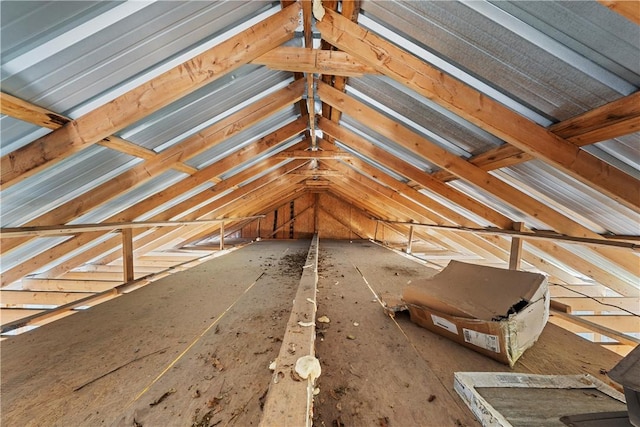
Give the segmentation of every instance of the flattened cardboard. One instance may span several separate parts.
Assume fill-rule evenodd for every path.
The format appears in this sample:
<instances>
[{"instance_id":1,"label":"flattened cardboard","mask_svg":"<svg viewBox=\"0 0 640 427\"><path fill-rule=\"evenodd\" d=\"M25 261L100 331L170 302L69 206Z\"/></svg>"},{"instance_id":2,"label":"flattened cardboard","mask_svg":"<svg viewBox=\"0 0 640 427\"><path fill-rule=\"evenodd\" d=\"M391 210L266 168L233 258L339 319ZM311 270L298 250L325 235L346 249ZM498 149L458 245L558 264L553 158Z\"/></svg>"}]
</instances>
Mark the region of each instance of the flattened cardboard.
<instances>
[{"instance_id":1,"label":"flattened cardboard","mask_svg":"<svg viewBox=\"0 0 640 427\"><path fill-rule=\"evenodd\" d=\"M545 276L541 274L476 265L453 260L441 272L429 279L415 280L403 290L403 300L408 303L427 306L452 315L490 321L496 317L505 316L512 306L522 300L531 301L542 282L546 280Z\"/></svg>"},{"instance_id":2,"label":"flattened cardboard","mask_svg":"<svg viewBox=\"0 0 640 427\"><path fill-rule=\"evenodd\" d=\"M525 350L533 345L548 321L550 300L546 276L540 274L494 268L452 261L442 272L430 279L414 283L404 289L402 299L408 308L413 322L487 356L506 364L513 366ZM518 310L513 314L513 306L518 306Z\"/></svg>"}]
</instances>

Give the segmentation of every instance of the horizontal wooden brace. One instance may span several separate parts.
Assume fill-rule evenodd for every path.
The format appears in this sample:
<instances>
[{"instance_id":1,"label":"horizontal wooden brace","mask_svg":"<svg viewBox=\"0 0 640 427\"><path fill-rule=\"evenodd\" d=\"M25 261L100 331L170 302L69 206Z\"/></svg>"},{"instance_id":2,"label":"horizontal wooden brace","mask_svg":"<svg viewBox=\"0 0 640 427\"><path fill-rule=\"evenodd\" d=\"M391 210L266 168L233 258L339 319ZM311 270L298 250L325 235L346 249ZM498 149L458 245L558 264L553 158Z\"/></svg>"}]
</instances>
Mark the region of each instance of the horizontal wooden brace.
<instances>
[{"instance_id":1,"label":"horizontal wooden brace","mask_svg":"<svg viewBox=\"0 0 640 427\"><path fill-rule=\"evenodd\" d=\"M318 180L308 179L304 181L304 185L310 187L319 187L328 188L331 184L331 182L326 180Z\"/></svg>"},{"instance_id":2,"label":"horizontal wooden brace","mask_svg":"<svg viewBox=\"0 0 640 427\"><path fill-rule=\"evenodd\" d=\"M592 311L596 312L621 311L628 311L640 315L640 301L638 298L630 297L559 297L551 299L566 306L572 311Z\"/></svg>"},{"instance_id":3,"label":"horizontal wooden brace","mask_svg":"<svg viewBox=\"0 0 640 427\"><path fill-rule=\"evenodd\" d=\"M436 225L432 224L410 223L406 223L400 222L401 224L408 225L432 228L443 229L449 231L467 233L490 234L507 235L519 237L525 239L540 239L561 241L578 244L593 246L604 246L635 251L640 250L640 245L633 243L614 239L610 240L604 240L587 238L550 233L541 233L522 231L494 228L473 228L469 227ZM608 237L603 235L603 238Z\"/></svg>"},{"instance_id":4,"label":"horizontal wooden brace","mask_svg":"<svg viewBox=\"0 0 640 427\"><path fill-rule=\"evenodd\" d=\"M297 47L284 46L275 48L252 61L253 64L264 65L271 69L314 74L321 74L339 76L361 76L364 74L380 74L375 68L364 64L349 54L343 51L310 49Z\"/></svg>"},{"instance_id":5,"label":"horizontal wooden brace","mask_svg":"<svg viewBox=\"0 0 640 427\"><path fill-rule=\"evenodd\" d=\"M38 226L27 227L5 228L0 229L0 236L3 238L10 238L40 236L56 236L73 233L77 233L99 231L114 231L124 229L140 228L163 227L169 227L189 225L202 225L208 223L226 222L230 221L259 218L263 218L264 215L241 217L215 219L184 221L147 221L129 222L107 223L64 225Z\"/></svg>"},{"instance_id":6,"label":"horizontal wooden brace","mask_svg":"<svg viewBox=\"0 0 640 427\"><path fill-rule=\"evenodd\" d=\"M109 290L89 296L50 310L44 310L16 320L4 322L4 319L0 328L0 333L5 333L18 328L23 327L38 321L42 321L48 318L57 317L78 307L90 305L100 300L115 298L120 293L115 289L109 289Z\"/></svg>"},{"instance_id":7,"label":"horizontal wooden brace","mask_svg":"<svg viewBox=\"0 0 640 427\"><path fill-rule=\"evenodd\" d=\"M581 316L565 313L551 309L551 315L585 328L593 332L601 334L617 340L621 343L635 346L640 344L640 339L635 338L623 333L582 318Z\"/></svg>"},{"instance_id":8,"label":"horizontal wooden brace","mask_svg":"<svg viewBox=\"0 0 640 427\"><path fill-rule=\"evenodd\" d=\"M341 176L342 174L341 172L333 170L315 169L311 169L313 170L297 170L293 172L290 173L294 175L313 176Z\"/></svg>"},{"instance_id":9,"label":"horizontal wooden brace","mask_svg":"<svg viewBox=\"0 0 640 427\"><path fill-rule=\"evenodd\" d=\"M287 158L310 159L336 159L351 158L352 156L349 152L335 151L316 151L298 150L293 151L284 151L273 156L276 158Z\"/></svg>"}]
</instances>

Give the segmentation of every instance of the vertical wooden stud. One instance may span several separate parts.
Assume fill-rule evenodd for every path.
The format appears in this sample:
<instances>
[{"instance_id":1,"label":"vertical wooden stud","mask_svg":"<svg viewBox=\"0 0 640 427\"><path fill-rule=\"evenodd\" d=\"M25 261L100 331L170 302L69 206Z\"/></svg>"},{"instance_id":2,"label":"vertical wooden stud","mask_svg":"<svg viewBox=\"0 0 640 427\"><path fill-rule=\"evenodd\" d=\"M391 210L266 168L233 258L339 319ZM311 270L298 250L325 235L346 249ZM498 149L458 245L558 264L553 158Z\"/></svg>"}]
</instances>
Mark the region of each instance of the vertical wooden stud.
<instances>
[{"instance_id":1,"label":"vertical wooden stud","mask_svg":"<svg viewBox=\"0 0 640 427\"><path fill-rule=\"evenodd\" d=\"M122 238L122 244L123 266L123 279L125 283L130 282L134 280L134 272L133 249L133 232L131 228L124 228L121 230Z\"/></svg>"},{"instance_id":2,"label":"vertical wooden stud","mask_svg":"<svg viewBox=\"0 0 640 427\"><path fill-rule=\"evenodd\" d=\"M412 244L414 236L414 225L410 226L409 233L408 241L406 251L407 254L411 254L412 252Z\"/></svg>"},{"instance_id":3,"label":"vertical wooden stud","mask_svg":"<svg viewBox=\"0 0 640 427\"><path fill-rule=\"evenodd\" d=\"M509 262L509 270L519 270L521 267L522 243L522 239L518 237L512 237L511 244ZM519 231L524 231L524 222L514 222L513 225L514 230Z\"/></svg>"},{"instance_id":4,"label":"vertical wooden stud","mask_svg":"<svg viewBox=\"0 0 640 427\"><path fill-rule=\"evenodd\" d=\"M220 249L221 251L224 250L224 221L221 222L220 233Z\"/></svg>"}]
</instances>

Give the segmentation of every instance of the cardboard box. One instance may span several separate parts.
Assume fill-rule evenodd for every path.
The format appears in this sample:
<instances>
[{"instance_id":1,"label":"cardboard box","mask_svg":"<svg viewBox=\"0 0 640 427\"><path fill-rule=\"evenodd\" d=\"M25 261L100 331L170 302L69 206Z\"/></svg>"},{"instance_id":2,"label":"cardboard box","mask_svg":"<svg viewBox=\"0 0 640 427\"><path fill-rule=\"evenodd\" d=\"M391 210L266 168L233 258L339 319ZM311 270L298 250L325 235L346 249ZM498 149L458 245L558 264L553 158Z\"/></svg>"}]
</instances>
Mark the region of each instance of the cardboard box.
<instances>
[{"instance_id":1,"label":"cardboard box","mask_svg":"<svg viewBox=\"0 0 640 427\"><path fill-rule=\"evenodd\" d=\"M521 355L536 342L548 319L550 299L546 275L541 274L496 268L451 261L449 265L438 274L429 279L414 282L403 289L402 299L409 310L412 322L512 367Z\"/></svg>"}]
</instances>

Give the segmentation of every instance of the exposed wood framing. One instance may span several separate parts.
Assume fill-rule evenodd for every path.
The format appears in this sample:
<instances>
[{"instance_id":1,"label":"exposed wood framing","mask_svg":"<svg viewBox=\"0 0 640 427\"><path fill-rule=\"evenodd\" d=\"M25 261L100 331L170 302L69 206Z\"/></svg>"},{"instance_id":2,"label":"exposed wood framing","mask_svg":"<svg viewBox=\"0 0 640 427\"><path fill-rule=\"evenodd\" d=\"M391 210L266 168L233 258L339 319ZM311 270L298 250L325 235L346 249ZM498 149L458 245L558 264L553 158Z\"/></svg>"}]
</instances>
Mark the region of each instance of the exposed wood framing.
<instances>
[{"instance_id":1,"label":"exposed wood framing","mask_svg":"<svg viewBox=\"0 0 640 427\"><path fill-rule=\"evenodd\" d=\"M593 238L598 239L600 236L573 220L550 208L543 203L478 168L461 158L456 156L405 127L400 125L382 114L321 82L318 87L318 92L322 99L333 107L349 112L351 116L356 117L360 121L378 132L419 155L448 170L463 179L479 187L513 207L537 218L558 232L571 236ZM618 253L614 253L608 248L597 248L596 251L633 274L637 274L639 269L637 259L634 255L628 256ZM326 122L322 122L325 130L327 127Z\"/></svg>"},{"instance_id":2,"label":"exposed wood framing","mask_svg":"<svg viewBox=\"0 0 640 427\"><path fill-rule=\"evenodd\" d=\"M273 94L268 98L258 101L216 123L210 127L165 150L154 158L137 165L116 177L70 201L23 225L30 226L65 223L112 199L125 191L140 185L170 168L172 164L192 157L218 144L268 116L301 99L304 86L304 82L297 81ZM0 241L4 250L9 250L28 240L14 239L10 241ZM197 175L203 178L207 175L201 171ZM217 162L211 171L221 166Z\"/></svg>"},{"instance_id":3,"label":"exposed wood framing","mask_svg":"<svg viewBox=\"0 0 640 427\"><path fill-rule=\"evenodd\" d=\"M33 236L48 236L64 234L71 234L94 231L105 231L122 230L136 228L142 228L163 227L167 226L171 227L183 225L201 225L204 223L210 223L224 221L223 219L213 219L211 220L173 221L147 221L131 222L109 223L85 224L61 225L51 225L27 227L1 228L0 231L3 237L11 238ZM252 217L230 218L227 219L238 220L252 218L257 218L257 215Z\"/></svg>"},{"instance_id":4,"label":"exposed wood framing","mask_svg":"<svg viewBox=\"0 0 640 427\"><path fill-rule=\"evenodd\" d=\"M549 130L555 134L579 146L594 143L637 132L640 128L640 91L632 94L597 108L575 117L550 126Z\"/></svg>"},{"instance_id":5,"label":"exposed wood framing","mask_svg":"<svg viewBox=\"0 0 640 427\"><path fill-rule=\"evenodd\" d=\"M618 331L598 324L581 317L555 310L551 310L553 316L557 317L563 320L585 328L590 331L602 334L618 341L623 344L626 344L634 346L640 344L640 340Z\"/></svg>"},{"instance_id":6,"label":"exposed wood framing","mask_svg":"<svg viewBox=\"0 0 640 427\"><path fill-rule=\"evenodd\" d=\"M629 1L625 0L597 0L601 4L625 17L636 24L640 25L640 9L638 6L638 2L634 0Z\"/></svg>"},{"instance_id":7,"label":"exposed wood framing","mask_svg":"<svg viewBox=\"0 0 640 427\"><path fill-rule=\"evenodd\" d=\"M93 295L91 292L70 292L48 291L35 291L31 292L23 291L16 291L2 290L0 293L0 306L5 307L28 305L54 305L56 306L65 304Z\"/></svg>"},{"instance_id":8,"label":"exposed wood framing","mask_svg":"<svg viewBox=\"0 0 640 427\"><path fill-rule=\"evenodd\" d=\"M385 151L370 144L361 137L325 119L319 119L320 127L326 134L330 134L344 144L399 174L421 185L469 211L474 213L500 228L507 229L512 227L512 221L500 213L435 179L406 162L388 155ZM637 294L637 289L610 272L600 268L581 259L569 251L553 243L541 241L531 241L531 245L549 254L556 259L576 270L584 273L622 293ZM437 203L431 201L424 204L432 209L439 208L438 212L446 218L450 218L455 224L472 227L479 226L461 215L453 216L454 212L441 206ZM543 271L551 271L555 274L563 274L554 265L525 250L526 259L531 262ZM379 179L385 175L382 171L369 173ZM398 184L389 181L394 188L399 188ZM508 253L509 249L508 245L502 248ZM353 163L356 159L349 159L348 163ZM356 166L362 169L362 164ZM497 240L496 244L503 244Z\"/></svg>"},{"instance_id":9,"label":"exposed wood framing","mask_svg":"<svg viewBox=\"0 0 640 427\"><path fill-rule=\"evenodd\" d=\"M379 74L374 68L363 64L345 52L328 50L311 50L303 48L289 47L278 47L255 59L252 63L266 66L273 69L314 74L322 74L344 76L361 76L364 74Z\"/></svg>"},{"instance_id":10,"label":"exposed wood framing","mask_svg":"<svg viewBox=\"0 0 640 427\"><path fill-rule=\"evenodd\" d=\"M578 146L582 146L629 134L636 131L640 128L640 113L637 108L640 101L640 91L577 116L555 124L549 127L549 131L569 141ZM515 165L533 159L532 156L509 144L505 144L470 158L470 162L487 171ZM433 174L435 178L445 181L456 179L454 175L445 170L441 170Z\"/></svg>"},{"instance_id":11,"label":"exposed wood framing","mask_svg":"<svg viewBox=\"0 0 640 427\"><path fill-rule=\"evenodd\" d=\"M42 315L20 308L28 304L62 305L62 310L44 315L45 319L70 314L78 301L114 297L110 288L179 263L179 256L157 256L159 251L180 248L219 236L222 251L226 234L242 229L257 214L265 215L299 197L315 201L263 236L273 236L297 220L308 221L313 206L313 232L321 232L324 219L336 230L365 239L378 237L378 227L397 244L408 237L406 252L413 252L412 243L424 240L436 263L448 258L472 259L479 263L545 271L553 282L566 284L565 288L552 285L553 304L566 312L553 314L577 331L590 330L635 345L619 332L638 327L636 314L640 292L628 273L638 276L637 236L602 236L487 172L538 158L633 210L640 213L640 181L584 151L583 146L640 131L640 91L545 128L524 117L358 25L359 1L324 0L325 18L316 24L322 35L321 49L313 49L312 0L281 0L282 11L75 120L1 92L0 113L54 131L1 158L0 182L4 189L95 143L144 160L140 163L103 184L17 228L0 230L3 256L39 236L69 234L69 238L50 250L40 253L2 274L2 287L22 279L26 292L1 291L2 315L30 320ZM249 62L294 73L294 83L263 98L158 154L112 134ZM390 77L506 142L466 161L344 93L348 77L375 74ZM298 104L301 116L278 130L200 170L184 163L188 160L293 104ZM170 169L187 174L183 180L97 224L66 225L73 220ZM430 175L339 125L343 113L442 168ZM507 216L445 183L459 178L548 225L552 232L531 231ZM215 185L156 215L143 225L136 219L207 181ZM598 1L640 25L640 11L636 2ZM611 264L612 268L581 258L562 246L565 241L584 245ZM297 30L302 15L305 48L282 46ZM271 156L224 180L225 173L268 152ZM305 132L305 140L279 153L278 146ZM403 182L361 159L360 155L407 179ZM595 279L599 283L585 287L575 271ZM47 265L55 265L42 275L23 278ZM474 214L496 228L469 219L465 212ZM84 271L70 271L90 261L97 264ZM322 116L318 118L313 105L322 101ZM357 153L353 155L332 144L336 141ZM349 207L348 217L330 203ZM598 296L594 299L574 295L570 290ZM570 316L574 312L593 311L594 316ZM122 236L104 237L113 230L122 230ZM452 202L459 210L439 202L439 197ZM322 81L314 82L314 74L320 74ZM611 290L623 296L610 298Z\"/></svg>"},{"instance_id":12,"label":"exposed wood framing","mask_svg":"<svg viewBox=\"0 0 640 427\"><path fill-rule=\"evenodd\" d=\"M72 121L73 120L56 113L30 103L8 94L0 92L0 113L4 114L35 125L55 130ZM147 160L151 159L158 154L154 151L143 147L116 136L111 135L97 142L99 145L127 154ZM176 163L172 168L179 171L191 174L196 173L196 169L183 163Z\"/></svg>"},{"instance_id":13,"label":"exposed wood framing","mask_svg":"<svg viewBox=\"0 0 640 427\"><path fill-rule=\"evenodd\" d=\"M603 311L612 312L618 312L621 310L625 310L640 315L640 304L637 298L621 297L593 297L589 298L580 296L574 297L557 297L553 300L568 306L571 311L590 311L599 312Z\"/></svg>"},{"instance_id":14,"label":"exposed wood framing","mask_svg":"<svg viewBox=\"0 0 640 427\"><path fill-rule=\"evenodd\" d=\"M104 105L65 125L61 128L1 158L1 183L5 188L30 176L36 172L90 145L95 143L168 104L232 71L285 42L294 36L300 4L295 3L280 12L260 22L203 53L137 87Z\"/></svg>"},{"instance_id":15,"label":"exposed wood framing","mask_svg":"<svg viewBox=\"0 0 640 427\"><path fill-rule=\"evenodd\" d=\"M496 136L526 152L554 166L588 185L598 189L629 208L640 211L640 199L636 190L640 184L638 180L607 164L569 142L493 100L370 32L328 9L325 17L317 26L325 40L358 58L364 63L374 67L383 74L402 83ZM451 172L462 177L456 170L448 168Z\"/></svg>"},{"instance_id":16,"label":"exposed wood framing","mask_svg":"<svg viewBox=\"0 0 640 427\"><path fill-rule=\"evenodd\" d=\"M60 244L46 252L32 257L29 261L4 272L2 276L2 287L7 285L51 262L51 258L57 258L62 255L70 252L104 235L106 232L89 232L78 236ZM55 275L59 275L86 262L107 251L119 248L120 239L116 237L91 248L64 263L57 271ZM168 193L162 192L151 197L106 220L106 222L117 221L122 218L122 214L128 214L127 219L138 216L178 195L169 189ZM205 191L199 195L193 197L150 219L163 221L172 218L182 212L215 196L215 192ZM271 176L291 170L302 165L305 161L295 161L285 169L276 170ZM261 180L244 187L241 192L235 193L236 197L253 188L259 187ZM216 175L223 173L227 169L219 162L209 167L216 170ZM231 199L234 195L228 195L213 203L220 204L227 200ZM182 181L173 187L183 188ZM229 164L226 168L231 168L233 164ZM264 167L268 167L268 162ZM134 237L138 234L134 232Z\"/></svg>"},{"instance_id":17,"label":"exposed wood framing","mask_svg":"<svg viewBox=\"0 0 640 427\"><path fill-rule=\"evenodd\" d=\"M511 247L509 259L509 269L514 270L519 270L521 266L522 248L522 239L518 237L512 236L511 241ZM520 232L524 230L525 226L523 222L514 223L514 230Z\"/></svg>"},{"instance_id":18,"label":"exposed wood framing","mask_svg":"<svg viewBox=\"0 0 640 427\"><path fill-rule=\"evenodd\" d=\"M261 201L268 197L278 197L278 188L293 186L297 185L297 181L293 182L295 177L285 174L278 176L278 171L262 178L265 180L260 180L244 186L225 196L191 213L189 216L194 216L207 215L214 216L225 207L226 212L231 212L231 208L235 204L241 204L249 208L254 207L252 202ZM183 230L170 232L159 230L149 235L145 236L139 240L140 251L144 253L156 249L159 245L164 243L164 241L159 241L160 237L171 240L175 238L182 240L187 244L192 236L203 232L208 233L219 229L215 225L207 229ZM113 261L120 256L115 252L107 256L99 259L95 262L102 263L108 263ZM282 185L284 182L289 186Z\"/></svg>"},{"instance_id":19,"label":"exposed wood framing","mask_svg":"<svg viewBox=\"0 0 640 427\"><path fill-rule=\"evenodd\" d=\"M448 227L443 225L423 224L412 222L411 225L425 227L445 229L449 231L464 233L489 234L495 234L513 236L512 238L532 239L551 240L563 241L581 245L594 246L606 246L618 248L622 250L635 251L640 250L640 246L634 243L617 240L602 240L608 237L602 234L602 239L595 239L561 235L554 233L550 233L530 231L525 231L523 223L514 223L514 230L489 228Z\"/></svg>"},{"instance_id":20,"label":"exposed wood framing","mask_svg":"<svg viewBox=\"0 0 640 427\"><path fill-rule=\"evenodd\" d=\"M122 247L123 269L123 282L129 282L134 280L134 269L133 246L133 234L131 228L126 228L121 231L122 236Z\"/></svg>"}]
</instances>

